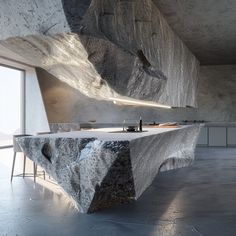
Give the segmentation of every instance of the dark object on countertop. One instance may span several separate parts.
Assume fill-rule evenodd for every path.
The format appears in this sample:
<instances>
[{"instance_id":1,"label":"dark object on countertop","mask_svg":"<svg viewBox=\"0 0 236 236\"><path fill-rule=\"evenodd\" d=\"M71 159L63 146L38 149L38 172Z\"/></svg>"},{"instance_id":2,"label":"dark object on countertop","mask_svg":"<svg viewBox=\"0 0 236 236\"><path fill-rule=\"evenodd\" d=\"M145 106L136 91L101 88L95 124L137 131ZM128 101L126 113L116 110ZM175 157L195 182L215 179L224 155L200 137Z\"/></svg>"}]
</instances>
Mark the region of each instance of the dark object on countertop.
<instances>
[{"instance_id":1,"label":"dark object on countertop","mask_svg":"<svg viewBox=\"0 0 236 236\"><path fill-rule=\"evenodd\" d=\"M142 132L142 117L140 117L139 126L139 131Z\"/></svg>"},{"instance_id":2,"label":"dark object on countertop","mask_svg":"<svg viewBox=\"0 0 236 236\"><path fill-rule=\"evenodd\" d=\"M148 132L148 130L138 131L140 130L130 131L126 131L128 130L124 131L123 130L121 131L112 131L108 133L139 133Z\"/></svg>"},{"instance_id":3,"label":"dark object on countertop","mask_svg":"<svg viewBox=\"0 0 236 236\"><path fill-rule=\"evenodd\" d=\"M135 126L128 126L126 130L128 132L135 132L136 131Z\"/></svg>"},{"instance_id":4,"label":"dark object on countertop","mask_svg":"<svg viewBox=\"0 0 236 236\"><path fill-rule=\"evenodd\" d=\"M152 123L147 124L150 126L152 126L158 125L160 124L155 122L155 121Z\"/></svg>"},{"instance_id":5,"label":"dark object on countertop","mask_svg":"<svg viewBox=\"0 0 236 236\"><path fill-rule=\"evenodd\" d=\"M207 121L201 120L184 120L181 122L186 123L204 123Z\"/></svg>"}]
</instances>

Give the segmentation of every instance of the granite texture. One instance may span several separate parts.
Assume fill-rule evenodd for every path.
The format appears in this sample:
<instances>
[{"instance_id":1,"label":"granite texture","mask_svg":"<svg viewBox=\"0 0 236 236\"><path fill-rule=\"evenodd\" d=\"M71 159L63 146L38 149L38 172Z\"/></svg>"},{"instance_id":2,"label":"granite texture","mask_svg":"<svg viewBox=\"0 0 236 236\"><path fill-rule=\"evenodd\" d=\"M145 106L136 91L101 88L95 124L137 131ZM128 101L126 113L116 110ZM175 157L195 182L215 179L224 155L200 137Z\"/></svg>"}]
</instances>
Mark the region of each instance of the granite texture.
<instances>
[{"instance_id":1,"label":"granite texture","mask_svg":"<svg viewBox=\"0 0 236 236\"><path fill-rule=\"evenodd\" d=\"M137 200L152 182L158 172L186 166L192 163L194 159L194 151L199 133L200 129L199 125L191 126L183 126L179 128L148 128L147 132L137 133L118 133L119 129L100 129L92 131L86 131L62 133L30 137L18 138L17 140L23 151L28 157L42 167L48 174L54 178L75 204L76 208L81 212L86 213L92 212L118 204Z\"/></svg>"},{"instance_id":2,"label":"granite texture","mask_svg":"<svg viewBox=\"0 0 236 236\"><path fill-rule=\"evenodd\" d=\"M0 24L0 29L4 29L0 37L0 46L13 54L23 57L25 62L31 65L43 68L57 78L89 97L108 101L112 98L129 98L150 101L176 107L196 106L196 90L198 78L199 63L193 55L174 32L170 28L158 9L151 0L123 1L103 0L83 1L69 1L54 0L49 2L45 1L32 1L22 0L21 5L15 0L1 2L0 13L2 20ZM16 17L10 17L13 13ZM7 53L10 58L11 53Z\"/></svg>"}]
</instances>

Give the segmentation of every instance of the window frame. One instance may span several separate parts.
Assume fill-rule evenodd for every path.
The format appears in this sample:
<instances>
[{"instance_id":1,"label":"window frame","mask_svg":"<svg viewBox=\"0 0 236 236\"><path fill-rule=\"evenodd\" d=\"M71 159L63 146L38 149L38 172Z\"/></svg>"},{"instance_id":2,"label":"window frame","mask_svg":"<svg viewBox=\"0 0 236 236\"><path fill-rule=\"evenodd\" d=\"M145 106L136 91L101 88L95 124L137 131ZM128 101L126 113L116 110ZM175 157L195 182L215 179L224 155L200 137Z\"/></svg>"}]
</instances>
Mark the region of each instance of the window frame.
<instances>
[{"instance_id":1,"label":"window frame","mask_svg":"<svg viewBox=\"0 0 236 236\"><path fill-rule=\"evenodd\" d=\"M21 134L25 134L26 128L26 70L22 68L21 68L11 65L11 62L7 63L2 63L0 60L0 67L5 67L10 69L17 70L21 72L20 91L20 130ZM0 149L12 148L14 146L12 145L2 145L4 146L0 146Z\"/></svg>"}]
</instances>

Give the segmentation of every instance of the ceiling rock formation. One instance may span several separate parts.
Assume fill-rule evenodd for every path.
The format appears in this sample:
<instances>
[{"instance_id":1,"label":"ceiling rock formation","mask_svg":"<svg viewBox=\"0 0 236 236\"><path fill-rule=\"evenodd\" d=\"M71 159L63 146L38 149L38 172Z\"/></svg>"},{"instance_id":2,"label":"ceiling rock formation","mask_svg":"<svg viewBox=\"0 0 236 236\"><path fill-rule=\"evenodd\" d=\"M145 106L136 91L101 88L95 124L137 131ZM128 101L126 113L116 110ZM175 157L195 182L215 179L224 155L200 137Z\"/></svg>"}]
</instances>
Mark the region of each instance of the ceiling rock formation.
<instances>
[{"instance_id":1,"label":"ceiling rock formation","mask_svg":"<svg viewBox=\"0 0 236 236\"><path fill-rule=\"evenodd\" d=\"M172 31L159 11L151 0L124 1L118 0L97 0L89 1L85 0L69 1L54 0L50 1L36 1L22 0L20 5L16 0L1 2L0 11L1 15L0 24L1 31L0 46L17 55L21 56L27 63L44 69L53 75L89 97L105 100L110 100L114 98L129 98L154 102L177 107L196 106L196 88L199 63L178 37Z\"/></svg>"}]
</instances>

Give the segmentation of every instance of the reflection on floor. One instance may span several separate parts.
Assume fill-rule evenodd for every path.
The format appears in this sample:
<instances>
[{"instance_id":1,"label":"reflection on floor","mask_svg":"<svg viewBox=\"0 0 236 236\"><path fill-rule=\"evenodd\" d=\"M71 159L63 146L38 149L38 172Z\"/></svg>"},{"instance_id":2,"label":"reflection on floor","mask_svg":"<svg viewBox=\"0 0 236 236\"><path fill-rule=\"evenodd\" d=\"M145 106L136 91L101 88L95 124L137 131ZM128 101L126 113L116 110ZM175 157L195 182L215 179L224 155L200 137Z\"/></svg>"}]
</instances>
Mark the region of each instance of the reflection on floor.
<instances>
[{"instance_id":1,"label":"reflection on floor","mask_svg":"<svg viewBox=\"0 0 236 236\"><path fill-rule=\"evenodd\" d=\"M236 192L236 149L212 148L199 148L196 153L197 159L193 166L161 174L157 177L151 186L136 203L119 206L90 215L78 213L69 202L58 186L50 182L47 176L47 182L37 177L37 182L34 186L33 179L14 178L11 186L10 181L10 170L12 158L12 150L0 150L0 185L1 189L0 200L0 235L36 236L41 235L49 236L53 235L106 236L174 236L178 235L185 236L192 236L211 235L218 236L236 235L236 206L235 202ZM21 170L20 161L16 169Z\"/></svg>"}]
</instances>

